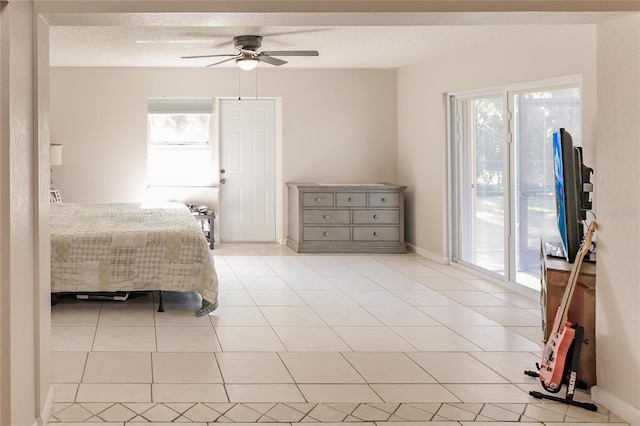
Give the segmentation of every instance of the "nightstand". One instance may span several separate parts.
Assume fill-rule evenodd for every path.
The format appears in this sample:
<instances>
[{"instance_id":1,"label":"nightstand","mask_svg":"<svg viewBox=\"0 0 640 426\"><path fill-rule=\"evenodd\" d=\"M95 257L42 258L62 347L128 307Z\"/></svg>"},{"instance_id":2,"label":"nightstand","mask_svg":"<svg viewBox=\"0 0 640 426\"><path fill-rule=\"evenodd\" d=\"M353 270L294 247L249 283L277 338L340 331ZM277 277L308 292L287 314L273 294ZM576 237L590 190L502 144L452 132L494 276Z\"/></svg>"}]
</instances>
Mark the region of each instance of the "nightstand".
<instances>
[{"instance_id":1,"label":"nightstand","mask_svg":"<svg viewBox=\"0 0 640 426\"><path fill-rule=\"evenodd\" d=\"M214 249L214 225L215 215L213 211L209 211L209 213L205 214L193 214L194 217L200 222L201 228L206 238L209 243L210 249Z\"/></svg>"}]
</instances>

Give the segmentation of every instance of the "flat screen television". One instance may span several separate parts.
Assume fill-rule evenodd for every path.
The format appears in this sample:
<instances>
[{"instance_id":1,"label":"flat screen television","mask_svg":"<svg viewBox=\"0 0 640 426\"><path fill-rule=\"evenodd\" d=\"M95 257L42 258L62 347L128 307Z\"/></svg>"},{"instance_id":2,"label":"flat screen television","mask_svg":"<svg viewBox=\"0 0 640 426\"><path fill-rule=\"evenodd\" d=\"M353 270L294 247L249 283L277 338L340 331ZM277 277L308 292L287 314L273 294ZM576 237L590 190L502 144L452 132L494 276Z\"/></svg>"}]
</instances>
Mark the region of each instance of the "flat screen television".
<instances>
[{"instance_id":1,"label":"flat screen television","mask_svg":"<svg viewBox=\"0 0 640 426\"><path fill-rule=\"evenodd\" d=\"M583 221L586 220L586 212L592 208L590 193L592 189L591 179L592 169L584 165L582 157L582 148L574 145L571 135L564 128L560 128L553 136L553 151L557 216L558 229L560 234L565 256L568 262L573 263L577 254L584 235Z\"/></svg>"}]
</instances>

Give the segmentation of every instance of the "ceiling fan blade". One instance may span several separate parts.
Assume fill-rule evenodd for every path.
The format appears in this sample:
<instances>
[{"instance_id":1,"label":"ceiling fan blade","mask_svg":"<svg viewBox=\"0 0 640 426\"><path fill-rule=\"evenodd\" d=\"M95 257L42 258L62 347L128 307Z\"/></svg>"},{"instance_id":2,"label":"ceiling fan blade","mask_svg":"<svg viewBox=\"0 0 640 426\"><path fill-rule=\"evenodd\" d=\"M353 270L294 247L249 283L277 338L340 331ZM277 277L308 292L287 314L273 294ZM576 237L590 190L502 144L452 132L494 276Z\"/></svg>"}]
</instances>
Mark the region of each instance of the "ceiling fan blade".
<instances>
[{"instance_id":1,"label":"ceiling fan blade","mask_svg":"<svg viewBox=\"0 0 640 426\"><path fill-rule=\"evenodd\" d=\"M228 59L223 60L218 62L207 65L206 67L209 67L217 65L242 57L242 55L234 55L234 56Z\"/></svg>"},{"instance_id":2,"label":"ceiling fan blade","mask_svg":"<svg viewBox=\"0 0 640 426\"><path fill-rule=\"evenodd\" d=\"M319 52L315 50L302 50L298 51L265 51L261 52L262 55L273 56L319 56Z\"/></svg>"},{"instance_id":3,"label":"ceiling fan blade","mask_svg":"<svg viewBox=\"0 0 640 426\"><path fill-rule=\"evenodd\" d=\"M268 63L272 65L279 66L288 63L287 61L276 58L262 54L257 57L260 61Z\"/></svg>"},{"instance_id":4,"label":"ceiling fan blade","mask_svg":"<svg viewBox=\"0 0 640 426\"><path fill-rule=\"evenodd\" d=\"M181 59L187 59L200 58L219 57L235 57L238 55L236 54L214 54L212 55L205 55L185 56L181 56Z\"/></svg>"}]
</instances>

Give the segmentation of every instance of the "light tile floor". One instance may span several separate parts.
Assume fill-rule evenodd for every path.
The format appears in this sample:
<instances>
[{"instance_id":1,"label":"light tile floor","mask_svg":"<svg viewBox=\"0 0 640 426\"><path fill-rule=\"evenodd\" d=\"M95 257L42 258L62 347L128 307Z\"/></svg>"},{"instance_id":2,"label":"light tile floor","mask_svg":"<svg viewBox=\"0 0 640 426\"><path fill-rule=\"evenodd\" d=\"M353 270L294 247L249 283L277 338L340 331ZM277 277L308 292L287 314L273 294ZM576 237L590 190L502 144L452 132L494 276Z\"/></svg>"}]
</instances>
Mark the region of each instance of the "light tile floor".
<instances>
[{"instance_id":1,"label":"light tile floor","mask_svg":"<svg viewBox=\"0 0 640 426\"><path fill-rule=\"evenodd\" d=\"M220 284L220 307L208 317L196 318L194 314L201 300L194 294L165 293L165 312L157 313L154 295L145 294L125 302L91 302L66 299L52 308L52 371L55 399L50 423L60 426L95 422L121 426L142 423L203 425L226 422L243 423L381 423L394 426L427 422L432 425L498 425L516 422L526 425L554 425L560 423L625 424L602 405L594 412L529 396L529 390L542 390L538 381L523 374L524 369L533 369L541 350L540 310L538 302L448 265L441 265L416 255L299 255L277 244L223 244L213 251ZM576 400L589 401L589 394L579 391Z\"/></svg>"}]
</instances>

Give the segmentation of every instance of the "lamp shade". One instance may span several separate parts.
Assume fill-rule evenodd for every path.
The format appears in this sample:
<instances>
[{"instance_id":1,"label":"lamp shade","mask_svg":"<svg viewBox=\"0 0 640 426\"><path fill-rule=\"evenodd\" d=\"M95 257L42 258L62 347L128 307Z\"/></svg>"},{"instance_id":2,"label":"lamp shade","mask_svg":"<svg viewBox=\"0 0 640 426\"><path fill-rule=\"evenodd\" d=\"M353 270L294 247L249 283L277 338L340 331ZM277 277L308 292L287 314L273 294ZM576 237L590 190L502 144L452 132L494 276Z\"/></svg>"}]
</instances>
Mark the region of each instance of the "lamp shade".
<instances>
[{"instance_id":1,"label":"lamp shade","mask_svg":"<svg viewBox=\"0 0 640 426\"><path fill-rule=\"evenodd\" d=\"M50 144L50 165L53 166L57 166L62 165L62 151L63 145L59 144Z\"/></svg>"},{"instance_id":2,"label":"lamp shade","mask_svg":"<svg viewBox=\"0 0 640 426\"><path fill-rule=\"evenodd\" d=\"M242 70L249 71L254 69L258 66L259 60L249 56L246 56L235 60L237 64Z\"/></svg>"}]
</instances>

